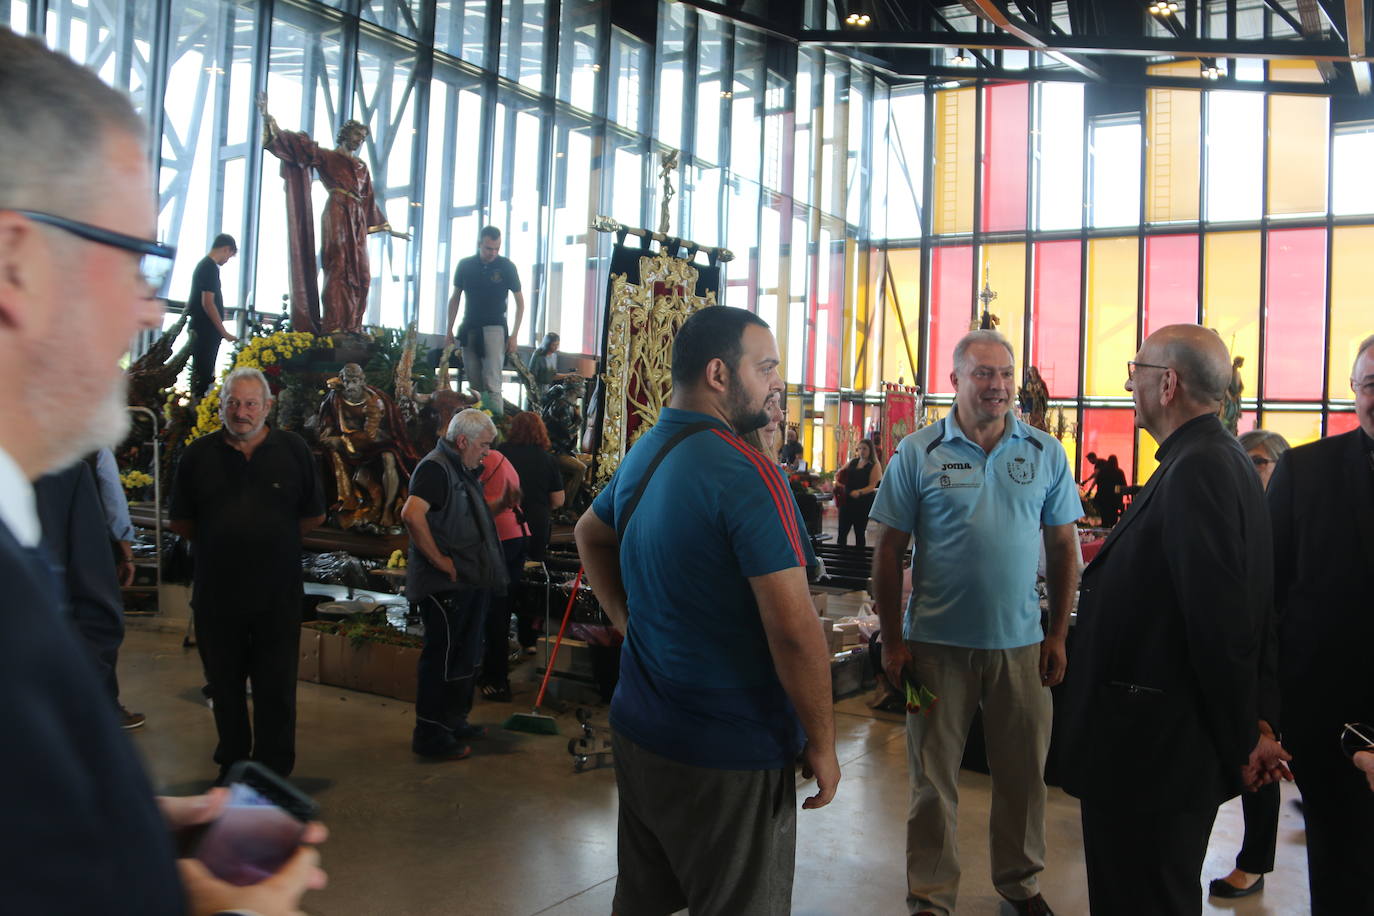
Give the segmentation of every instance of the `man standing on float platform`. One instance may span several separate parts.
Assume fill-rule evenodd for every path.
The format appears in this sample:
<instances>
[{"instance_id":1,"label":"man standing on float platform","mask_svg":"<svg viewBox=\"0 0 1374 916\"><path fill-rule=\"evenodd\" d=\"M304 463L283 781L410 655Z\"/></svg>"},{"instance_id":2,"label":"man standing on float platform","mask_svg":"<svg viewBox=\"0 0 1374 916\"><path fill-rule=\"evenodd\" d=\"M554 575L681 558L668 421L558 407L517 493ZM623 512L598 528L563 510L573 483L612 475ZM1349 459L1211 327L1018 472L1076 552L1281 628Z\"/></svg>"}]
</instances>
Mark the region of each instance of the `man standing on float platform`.
<instances>
[{"instance_id":1,"label":"man standing on float platform","mask_svg":"<svg viewBox=\"0 0 1374 916\"><path fill-rule=\"evenodd\" d=\"M765 322L741 308L707 307L687 318L672 346L672 402L621 463L615 475L577 524L576 539L589 582L613 623L626 635L611 713L619 805L617 884L613 909L623 916L671 913L686 906L695 916L790 913L796 826L795 762L800 751L803 776L816 775L817 791L802 807L818 808L832 800L839 779L827 649L808 590L806 568L815 562L797 509L778 467L739 437L766 424L765 400L782 387L776 343Z\"/></svg>"},{"instance_id":2,"label":"man standing on float platform","mask_svg":"<svg viewBox=\"0 0 1374 916\"><path fill-rule=\"evenodd\" d=\"M506 355L514 352L525 308L518 271L510 260L500 255L501 231L493 226L486 226L480 232L478 253L460 261L454 276L454 290L450 299L446 329L448 343L458 342L462 349L463 366L470 384L482 393L484 407L497 417L503 414L502 371ZM513 325L508 330L506 322L507 292L514 294L516 313ZM466 312L455 337L453 326L464 295L467 299Z\"/></svg>"}]
</instances>

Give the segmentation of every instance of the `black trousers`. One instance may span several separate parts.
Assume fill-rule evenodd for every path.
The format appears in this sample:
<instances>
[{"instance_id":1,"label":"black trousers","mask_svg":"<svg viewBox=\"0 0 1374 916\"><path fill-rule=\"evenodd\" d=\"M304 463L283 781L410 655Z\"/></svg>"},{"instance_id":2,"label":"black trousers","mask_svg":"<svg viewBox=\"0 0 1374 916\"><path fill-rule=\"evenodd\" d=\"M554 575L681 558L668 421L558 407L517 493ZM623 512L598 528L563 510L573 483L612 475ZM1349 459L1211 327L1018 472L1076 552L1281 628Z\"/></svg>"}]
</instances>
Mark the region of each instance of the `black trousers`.
<instances>
[{"instance_id":1,"label":"black trousers","mask_svg":"<svg viewBox=\"0 0 1374 916\"><path fill-rule=\"evenodd\" d=\"M512 598L516 591L516 585L523 572L526 538L520 537L501 541L509 583L505 595L490 595L484 623L485 643L481 679L483 685L500 687L507 683L509 671L509 636L510 616L515 607Z\"/></svg>"},{"instance_id":2,"label":"black trousers","mask_svg":"<svg viewBox=\"0 0 1374 916\"><path fill-rule=\"evenodd\" d=\"M461 728L465 725L473 703L476 674L483 651L483 622L488 593L484 590L470 589L439 593L417 602L424 628L424 640L417 668L416 734Z\"/></svg>"},{"instance_id":3,"label":"black trousers","mask_svg":"<svg viewBox=\"0 0 1374 916\"><path fill-rule=\"evenodd\" d=\"M291 774L295 760L296 686L300 636L300 598L295 592L274 601L258 598L251 607L197 604L194 608L197 645L209 684L218 739L213 758L223 771L239 760L251 759L267 766L283 776ZM253 712L250 726L246 682L252 680Z\"/></svg>"},{"instance_id":4,"label":"black trousers","mask_svg":"<svg viewBox=\"0 0 1374 916\"><path fill-rule=\"evenodd\" d=\"M1280 789L1278 783L1271 783L1254 792L1244 792L1241 797L1244 826L1243 842L1236 859L1236 868L1251 874L1264 874L1273 871L1280 810Z\"/></svg>"},{"instance_id":5,"label":"black trousers","mask_svg":"<svg viewBox=\"0 0 1374 916\"><path fill-rule=\"evenodd\" d=\"M222 338L211 328L202 333L197 330L192 330L191 371L191 393L194 398L202 398L213 382L216 361L220 344ZM198 302L195 307L200 307Z\"/></svg>"},{"instance_id":6,"label":"black trousers","mask_svg":"<svg viewBox=\"0 0 1374 916\"><path fill-rule=\"evenodd\" d=\"M1293 756L1292 768L1303 799L1312 916L1371 916L1374 912L1374 797L1363 773L1355 768L1339 749L1340 723L1298 731L1285 730L1284 744ZM1297 718L1288 721L1326 722L1314 716Z\"/></svg>"},{"instance_id":7,"label":"black trousers","mask_svg":"<svg viewBox=\"0 0 1374 916\"><path fill-rule=\"evenodd\" d=\"M862 549L866 547L866 528L875 498L872 494L857 498L849 497L839 509L837 546L846 546L848 532L852 529L855 537L855 547Z\"/></svg>"},{"instance_id":8,"label":"black trousers","mask_svg":"<svg viewBox=\"0 0 1374 916\"><path fill-rule=\"evenodd\" d=\"M1160 812L1085 800L1080 803L1091 912L1103 916L1180 916L1202 913L1201 870L1217 809L1185 812Z\"/></svg>"}]
</instances>

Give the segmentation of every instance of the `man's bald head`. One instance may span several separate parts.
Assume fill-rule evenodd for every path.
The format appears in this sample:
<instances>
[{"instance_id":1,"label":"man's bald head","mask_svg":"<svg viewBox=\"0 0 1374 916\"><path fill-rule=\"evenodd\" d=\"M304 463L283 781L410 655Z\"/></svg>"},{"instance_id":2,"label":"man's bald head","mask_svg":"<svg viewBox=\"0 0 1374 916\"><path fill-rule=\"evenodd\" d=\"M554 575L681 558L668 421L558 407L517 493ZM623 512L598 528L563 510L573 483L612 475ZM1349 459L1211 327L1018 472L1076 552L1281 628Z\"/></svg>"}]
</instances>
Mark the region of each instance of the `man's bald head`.
<instances>
[{"instance_id":1,"label":"man's bald head","mask_svg":"<svg viewBox=\"0 0 1374 916\"><path fill-rule=\"evenodd\" d=\"M1201 406L1214 406L1220 404L1233 375L1229 352L1215 331L1196 325L1178 324L1164 327L1152 334L1140 349L1140 361L1168 366L1178 374L1180 387L1188 398Z\"/></svg>"}]
</instances>

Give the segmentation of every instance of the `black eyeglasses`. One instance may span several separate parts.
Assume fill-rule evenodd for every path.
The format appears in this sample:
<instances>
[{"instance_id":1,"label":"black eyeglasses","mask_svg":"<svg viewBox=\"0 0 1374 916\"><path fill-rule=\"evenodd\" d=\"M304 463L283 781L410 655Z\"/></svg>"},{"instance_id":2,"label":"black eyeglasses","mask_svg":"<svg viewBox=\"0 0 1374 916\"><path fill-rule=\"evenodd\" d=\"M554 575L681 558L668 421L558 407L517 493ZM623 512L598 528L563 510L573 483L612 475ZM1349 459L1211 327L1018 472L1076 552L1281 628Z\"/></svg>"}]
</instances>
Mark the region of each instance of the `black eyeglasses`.
<instances>
[{"instance_id":1,"label":"black eyeglasses","mask_svg":"<svg viewBox=\"0 0 1374 916\"><path fill-rule=\"evenodd\" d=\"M136 253L141 255L139 270L143 280L154 293L160 291L172 267L176 253L176 247L158 242L139 238L45 212L20 209L11 210L37 222L49 225L89 241Z\"/></svg>"},{"instance_id":2,"label":"black eyeglasses","mask_svg":"<svg viewBox=\"0 0 1374 916\"><path fill-rule=\"evenodd\" d=\"M1134 375L1136 368L1156 368L1164 370L1173 368L1173 367L1155 364L1151 364L1137 361L1127 361L1128 376L1128 380L1133 380Z\"/></svg>"}]
</instances>

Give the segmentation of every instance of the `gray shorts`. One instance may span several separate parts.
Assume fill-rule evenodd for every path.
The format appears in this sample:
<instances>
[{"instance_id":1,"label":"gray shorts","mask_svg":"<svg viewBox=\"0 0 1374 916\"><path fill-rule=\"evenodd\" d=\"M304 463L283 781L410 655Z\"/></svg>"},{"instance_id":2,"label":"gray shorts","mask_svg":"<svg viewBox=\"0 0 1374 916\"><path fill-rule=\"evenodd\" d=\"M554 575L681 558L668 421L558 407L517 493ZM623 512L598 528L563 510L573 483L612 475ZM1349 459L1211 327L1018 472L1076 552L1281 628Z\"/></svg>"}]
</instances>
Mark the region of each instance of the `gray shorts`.
<instances>
[{"instance_id":1,"label":"gray shorts","mask_svg":"<svg viewBox=\"0 0 1374 916\"><path fill-rule=\"evenodd\" d=\"M794 767L755 771L722 770L684 765L658 756L618 734L612 734L619 801L618 846L619 872L614 901L616 916L665 916L687 907L693 916L785 916L790 913L794 869L797 801Z\"/></svg>"}]
</instances>

